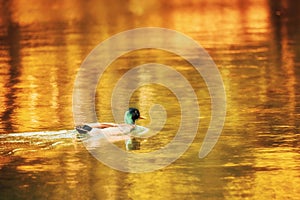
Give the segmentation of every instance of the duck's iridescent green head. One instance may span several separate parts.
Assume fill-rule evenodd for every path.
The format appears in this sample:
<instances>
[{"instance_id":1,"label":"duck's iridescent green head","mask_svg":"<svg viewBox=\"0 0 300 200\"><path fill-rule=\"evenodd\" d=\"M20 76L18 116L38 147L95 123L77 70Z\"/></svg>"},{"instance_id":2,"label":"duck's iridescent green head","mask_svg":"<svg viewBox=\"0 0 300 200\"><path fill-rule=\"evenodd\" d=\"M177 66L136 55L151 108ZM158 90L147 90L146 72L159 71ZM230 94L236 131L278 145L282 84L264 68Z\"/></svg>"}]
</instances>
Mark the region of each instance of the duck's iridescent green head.
<instances>
[{"instance_id":1,"label":"duck's iridescent green head","mask_svg":"<svg viewBox=\"0 0 300 200\"><path fill-rule=\"evenodd\" d=\"M129 108L128 111L125 112L124 118L124 122L127 124L129 124L134 125L136 120L140 118L140 113L138 109L134 108Z\"/></svg>"}]
</instances>

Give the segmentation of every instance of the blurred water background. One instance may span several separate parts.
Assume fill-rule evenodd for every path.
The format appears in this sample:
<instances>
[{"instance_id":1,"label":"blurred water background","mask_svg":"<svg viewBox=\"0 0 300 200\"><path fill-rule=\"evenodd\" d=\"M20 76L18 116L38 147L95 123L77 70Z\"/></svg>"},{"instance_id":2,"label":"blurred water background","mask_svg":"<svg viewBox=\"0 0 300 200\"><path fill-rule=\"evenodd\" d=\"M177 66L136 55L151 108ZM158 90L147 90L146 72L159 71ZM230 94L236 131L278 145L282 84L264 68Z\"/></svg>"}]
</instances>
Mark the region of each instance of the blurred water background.
<instances>
[{"instance_id":1,"label":"blurred water background","mask_svg":"<svg viewBox=\"0 0 300 200\"><path fill-rule=\"evenodd\" d=\"M189 0L185 1L175 0L170 1L122 0L107 1L53 0L0 0L0 7L0 195L0 199L194 199L300 199L300 90L300 32L300 2L291 0ZM164 169L149 173L133 174L116 171L97 161L75 137L72 109L72 95L75 78L82 61L95 46L114 34L130 29L149 26L169 28L179 31L191 37L206 49L218 67L223 79L227 95L227 118L221 137L212 152L204 159L198 159L198 152L207 129L210 117L210 98L205 84L186 61L176 55L157 50L142 50L124 55L114 62L105 73L97 90L96 109L100 121L112 121L110 102L111 85L128 69L147 62L163 63L172 66L187 77L196 92L201 112L200 124L196 139L186 153L179 159ZM132 100L147 117L149 108L154 102L164 106L168 114L168 119L160 133L146 140L141 140L140 149L136 153L156 150L167 144L175 135L180 122L178 115L180 110L176 97L167 89L158 85L148 86L139 88L133 95ZM145 126L149 123L149 118L138 123ZM124 143L119 143L121 149Z\"/></svg>"}]
</instances>

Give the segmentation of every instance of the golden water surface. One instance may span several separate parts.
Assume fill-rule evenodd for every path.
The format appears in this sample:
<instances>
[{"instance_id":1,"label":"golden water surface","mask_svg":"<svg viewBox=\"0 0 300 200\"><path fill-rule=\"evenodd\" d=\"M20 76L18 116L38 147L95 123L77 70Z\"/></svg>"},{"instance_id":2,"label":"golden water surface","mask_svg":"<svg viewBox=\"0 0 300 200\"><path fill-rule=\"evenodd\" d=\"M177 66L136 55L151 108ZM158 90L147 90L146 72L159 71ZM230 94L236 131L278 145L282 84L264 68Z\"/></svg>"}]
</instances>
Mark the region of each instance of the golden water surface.
<instances>
[{"instance_id":1,"label":"golden water surface","mask_svg":"<svg viewBox=\"0 0 300 200\"><path fill-rule=\"evenodd\" d=\"M187 0L153 1L139 0L94 1L66 0L62 1L44 0L1 0L0 5L0 194L0 199L203 199L300 199L300 89L300 2L291 0ZM138 65L150 62L161 63L171 66L186 77L192 85L199 100L199 106L201 113L197 136L188 150L175 162L163 169L148 173L127 173L114 170L103 164L90 155L80 141L73 137L72 93L76 75L83 60L96 45L115 34L130 29L149 26L169 28L182 32L195 40L205 48L217 65L223 79L227 101L227 116L221 137L211 153L203 159L198 159L198 152L209 124L210 116L210 97L203 80L187 62L180 57L170 53L152 49L136 51L124 55L111 64L99 83L96 98L96 111L100 121L113 121L110 109L110 99L114 84L126 71ZM140 141L141 148L134 153L148 152L159 149L170 142L176 133L180 123L180 108L175 95L167 88L157 85L147 85L136 90L131 99L131 104L137 106L148 119L137 122L144 127L150 122L148 111L152 104L160 104L165 107L168 115L164 128L153 137ZM145 72L139 78L148 77Z\"/></svg>"}]
</instances>

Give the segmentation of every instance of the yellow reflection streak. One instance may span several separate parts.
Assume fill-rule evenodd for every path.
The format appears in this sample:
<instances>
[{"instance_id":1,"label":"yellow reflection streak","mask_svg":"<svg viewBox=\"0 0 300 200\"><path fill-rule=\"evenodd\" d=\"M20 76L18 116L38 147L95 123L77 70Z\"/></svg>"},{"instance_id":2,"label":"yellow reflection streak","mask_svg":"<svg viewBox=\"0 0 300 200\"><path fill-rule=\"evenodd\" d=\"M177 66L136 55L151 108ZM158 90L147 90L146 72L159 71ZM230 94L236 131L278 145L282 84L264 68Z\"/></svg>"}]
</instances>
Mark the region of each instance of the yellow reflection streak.
<instances>
[{"instance_id":1,"label":"yellow reflection streak","mask_svg":"<svg viewBox=\"0 0 300 200\"><path fill-rule=\"evenodd\" d=\"M289 96L288 105L290 113L290 114L288 118L289 120L289 125L295 125L295 115L294 115L296 107L296 91L295 84L296 86L295 66L294 57L295 59L295 54L291 48L289 44L289 39L288 35L287 26L282 26L281 32L282 36L281 45L282 43L282 55L281 60L283 61L282 68L282 73L285 73L287 80L285 84L288 92L288 98Z\"/></svg>"}]
</instances>

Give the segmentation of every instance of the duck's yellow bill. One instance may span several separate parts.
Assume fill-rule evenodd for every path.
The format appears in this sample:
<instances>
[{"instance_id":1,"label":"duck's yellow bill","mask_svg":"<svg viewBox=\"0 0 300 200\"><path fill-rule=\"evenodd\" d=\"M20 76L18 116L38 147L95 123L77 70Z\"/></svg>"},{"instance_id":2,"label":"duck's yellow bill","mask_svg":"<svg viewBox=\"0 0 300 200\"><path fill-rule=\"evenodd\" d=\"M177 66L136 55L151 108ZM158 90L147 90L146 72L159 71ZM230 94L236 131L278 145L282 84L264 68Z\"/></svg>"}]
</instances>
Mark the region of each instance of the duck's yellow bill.
<instances>
[{"instance_id":1,"label":"duck's yellow bill","mask_svg":"<svg viewBox=\"0 0 300 200\"><path fill-rule=\"evenodd\" d=\"M146 117L142 116L140 116L139 119L148 119Z\"/></svg>"}]
</instances>

